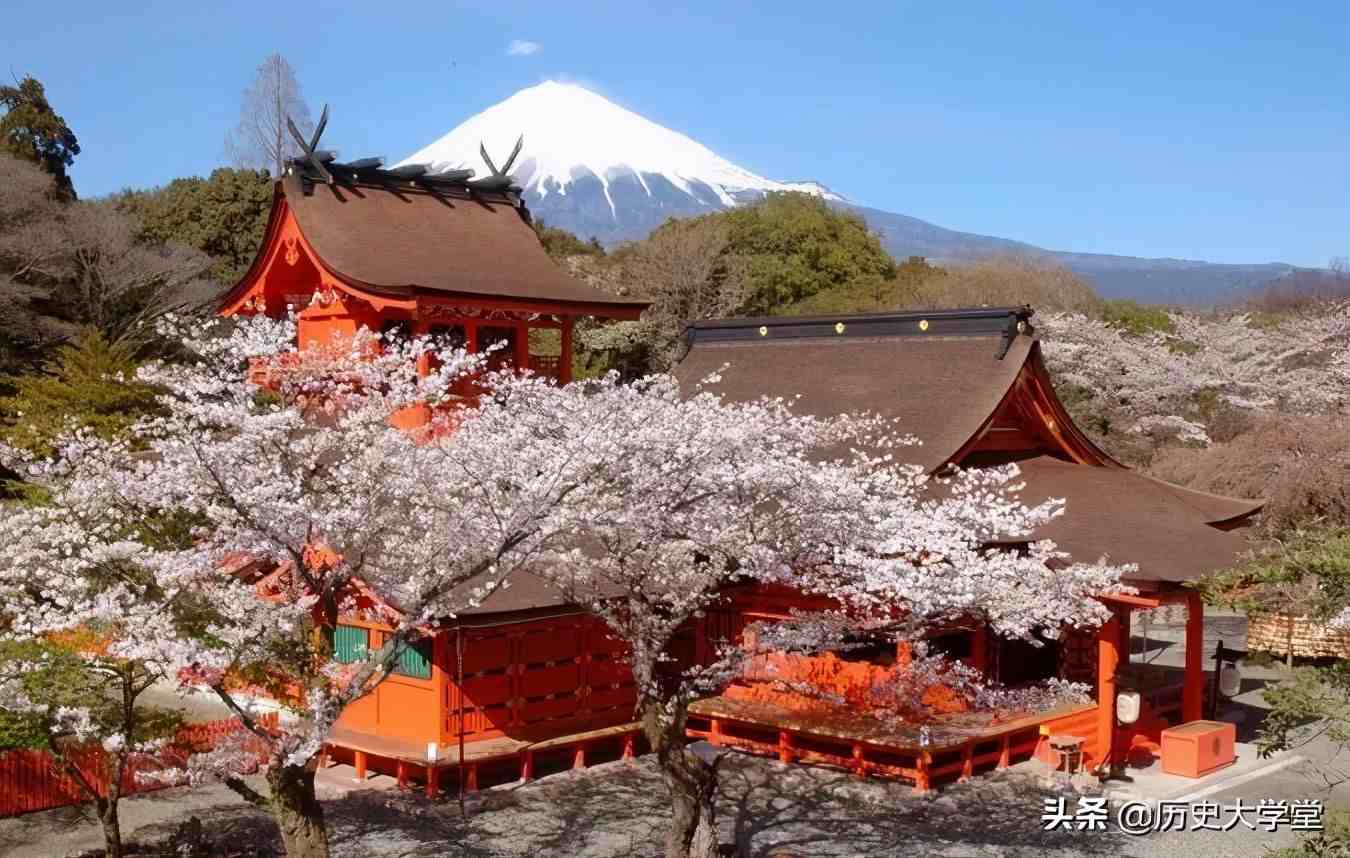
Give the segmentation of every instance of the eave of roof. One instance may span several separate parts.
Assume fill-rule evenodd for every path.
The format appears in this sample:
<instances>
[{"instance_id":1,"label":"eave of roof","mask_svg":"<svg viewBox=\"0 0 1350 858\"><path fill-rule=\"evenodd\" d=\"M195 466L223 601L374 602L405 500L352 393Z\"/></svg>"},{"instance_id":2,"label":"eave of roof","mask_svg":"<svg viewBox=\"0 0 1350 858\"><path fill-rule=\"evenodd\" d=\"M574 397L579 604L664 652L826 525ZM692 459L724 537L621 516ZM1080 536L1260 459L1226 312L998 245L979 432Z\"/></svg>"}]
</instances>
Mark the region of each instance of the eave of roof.
<instances>
[{"instance_id":1,"label":"eave of roof","mask_svg":"<svg viewBox=\"0 0 1350 858\"><path fill-rule=\"evenodd\" d=\"M244 278L228 293L221 306L227 306L258 279L282 221L289 215L321 267L345 286L377 297L471 303L475 300L510 302L541 312L558 312L611 318L637 318L650 302L610 293L573 279L549 258L529 222L527 211L511 195L458 188L428 188L411 181L406 188L392 183L357 183L315 184L290 173L277 183L264 244Z\"/></svg>"}]
</instances>

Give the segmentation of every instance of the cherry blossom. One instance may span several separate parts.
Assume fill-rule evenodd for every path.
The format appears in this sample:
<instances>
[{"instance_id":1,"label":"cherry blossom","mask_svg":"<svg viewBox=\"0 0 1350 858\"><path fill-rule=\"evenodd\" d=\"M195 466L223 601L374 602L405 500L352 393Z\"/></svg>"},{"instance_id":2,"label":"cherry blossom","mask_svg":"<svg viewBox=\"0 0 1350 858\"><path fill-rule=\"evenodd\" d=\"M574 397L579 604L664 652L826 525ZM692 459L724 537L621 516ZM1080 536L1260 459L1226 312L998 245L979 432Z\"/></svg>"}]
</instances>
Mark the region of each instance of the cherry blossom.
<instances>
[{"instance_id":1,"label":"cherry blossom","mask_svg":"<svg viewBox=\"0 0 1350 858\"><path fill-rule=\"evenodd\" d=\"M1207 428L1194 417L1197 396L1210 393L1234 408L1245 410L1276 410L1294 413L1342 413L1350 408L1350 302L1338 301L1273 322L1245 313L1169 313L1172 330L1139 336L1081 314L1057 313L1038 318L1047 363L1059 384L1080 384L1133 419L1133 432L1173 436L1193 443L1208 444Z\"/></svg>"},{"instance_id":2,"label":"cherry blossom","mask_svg":"<svg viewBox=\"0 0 1350 858\"><path fill-rule=\"evenodd\" d=\"M482 356L369 334L325 348L294 349L289 322L256 319L190 327L184 341L189 360L148 366L141 377L164 388L163 413L147 418L123 441L70 436L54 461L27 463L52 500L0 523L0 538L16 548L0 562L0 587L39 592L14 613L16 634L37 635L73 628L116 626L109 653L182 679L184 693L204 686L235 713L267 751L270 796L260 796L235 776L243 752L226 746L191 762L192 777L220 776L246 799L273 810L291 855L327 855L326 826L312 787L317 757L344 708L389 675L401 646L529 573L547 578L566 599L591 609L628 646L644 724L672 790L677 815L668 854L689 855L699 830L707 838L711 766L684 750L683 721L690 699L718 688L748 655L729 643L711 663L678 671L671 645L676 635L737 586L784 585L831 600L836 611L794 617L759 633L760 646L811 651L857 628L917 639L930 622L976 617L1008 637L1103 621L1107 612L1094 596L1120 589L1120 567L1070 561L1048 543L1027 543L1030 532L1063 510L1063 503L1021 504L1016 466L929 477L895 458L908 439L890 422L871 415L806 416L781 399L723 402L714 382L686 391L667 375L623 383L615 376L561 386L527 374L485 374ZM340 615L356 609L373 611L393 629L385 644L353 667L333 663L330 635ZM275 727L263 723L237 680L249 677L291 713ZM390 418L418 408L431 422L411 432ZM111 582L90 593L91 573Z\"/></svg>"}]
</instances>

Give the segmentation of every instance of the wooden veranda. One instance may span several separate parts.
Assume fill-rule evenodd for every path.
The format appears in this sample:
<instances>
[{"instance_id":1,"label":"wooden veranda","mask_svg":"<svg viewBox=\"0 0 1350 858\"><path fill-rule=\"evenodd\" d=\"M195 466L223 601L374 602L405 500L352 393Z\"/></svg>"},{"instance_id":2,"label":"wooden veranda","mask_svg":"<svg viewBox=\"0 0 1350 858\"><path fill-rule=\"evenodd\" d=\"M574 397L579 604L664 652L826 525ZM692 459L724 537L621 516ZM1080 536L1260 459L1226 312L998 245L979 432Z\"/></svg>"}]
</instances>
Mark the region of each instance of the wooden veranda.
<instances>
[{"instance_id":1,"label":"wooden veranda","mask_svg":"<svg viewBox=\"0 0 1350 858\"><path fill-rule=\"evenodd\" d=\"M889 722L847 708L823 713L794 711L759 702L716 696L691 705L688 735L706 740L711 744L778 758L781 762L801 762L838 768L863 776L876 775L908 781L918 791L926 791L942 780L966 780L978 771L1000 768L1034 756L1046 736L1053 732L1085 731L1095 723L1097 706L1093 703L1065 705L1046 712L997 720L987 713L939 716L927 724L926 745L918 725Z\"/></svg>"}]
</instances>

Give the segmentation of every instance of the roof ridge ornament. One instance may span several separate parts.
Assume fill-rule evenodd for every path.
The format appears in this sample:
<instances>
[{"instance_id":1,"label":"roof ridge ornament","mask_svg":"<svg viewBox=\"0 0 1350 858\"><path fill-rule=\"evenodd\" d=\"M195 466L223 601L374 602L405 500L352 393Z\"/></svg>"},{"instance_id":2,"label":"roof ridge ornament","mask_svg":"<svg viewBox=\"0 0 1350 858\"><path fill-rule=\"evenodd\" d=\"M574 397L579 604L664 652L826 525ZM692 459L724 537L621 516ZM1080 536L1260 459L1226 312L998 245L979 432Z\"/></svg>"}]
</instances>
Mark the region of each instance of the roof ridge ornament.
<instances>
[{"instance_id":1,"label":"roof ridge ornament","mask_svg":"<svg viewBox=\"0 0 1350 858\"><path fill-rule=\"evenodd\" d=\"M304 154L303 160L307 161L324 180L330 185L334 184L334 178L327 168L325 163L335 161L336 153L319 151L317 146L328 120L329 112L329 106L325 103L321 113L321 117L309 142L307 143L293 119L287 114L286 123L288 129Z\"/></svg>"},{"instance_id":2,"label":"roof ridge ornament","mask_svg":"<svg viewBox=\"0 0 1350 858\"><path fill-rule=\"evenodd\" d=\"M508 174L522 149L524 137L522 133L518 138L512 150L501 169L497 168L487 151L484 143L480 141L480 155L492 174L469 184L478 189L506 191L515 185L514 178Z\"/></svg>"},{"instance_id":3,"label":"roof ridge ornament","mask_svg":"<svg viewBox=\"0 0 1350 858\"><path fill-rule=\"evenodd\" d=\"M329 105L325 104L318 124L308 141L291 117L286 115L286 127L301 150L301 155L288 159L287 175L297 170L308 194L311 183L322 182L331 186L339 184L382 184L391 188L412 186L424 189L453 188L463 192L478 190L504 193L517 202L511 195L514 188L511 178L506 175L523 145L523 134L502 171L498 172L484 151L484 156L494 173L480 182L470 182L476 172L472 169L447 169L436 171L433 164L408 164L386 169L384 157L366 157L343 163L337 161L337 152L318 148L329 117Z\"/></svg>"}]
</instances>

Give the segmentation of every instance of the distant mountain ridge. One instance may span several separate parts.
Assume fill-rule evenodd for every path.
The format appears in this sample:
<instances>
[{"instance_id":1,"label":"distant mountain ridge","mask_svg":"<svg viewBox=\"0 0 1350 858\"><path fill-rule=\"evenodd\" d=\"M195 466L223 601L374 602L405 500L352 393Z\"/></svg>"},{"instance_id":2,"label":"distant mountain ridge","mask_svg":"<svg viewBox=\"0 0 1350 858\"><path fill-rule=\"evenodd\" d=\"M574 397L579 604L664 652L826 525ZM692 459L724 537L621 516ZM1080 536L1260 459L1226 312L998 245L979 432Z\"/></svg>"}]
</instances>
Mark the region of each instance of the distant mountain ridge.
<instances>
[{"instance_id":1,"label":"distant mountain ridge","mask_svg":"<svg viewBox=\"0 0 1350 858\"><path fill-rule=\"evenodd\" d=\"M470 167L483 171L480 142L494 159L504 159L519 136L525 137L523 152L511 172L524 190L524 200L536 218L586 238L595 237L607 246L642 238L669 218L701 215L758 199L770 191L796 191L813 194L833 204L859 213L895 257L924 256L935 262L962 262L1008 253L1048 256L1091 281L1101 295L1164 303L1205 304L1230 302L1299 271L1295 266L1279 263L1240 265L1048 250L1013 240L952 230L913 217L857 205L816 181L782 182L761 177L726 160L690 138L645 119L580 86L549 81L521 91L460 124L450 132L399 163L431 164L436 170Z\"/></svg>"}]
</instances>

